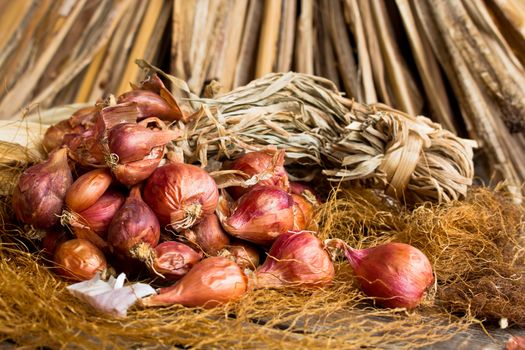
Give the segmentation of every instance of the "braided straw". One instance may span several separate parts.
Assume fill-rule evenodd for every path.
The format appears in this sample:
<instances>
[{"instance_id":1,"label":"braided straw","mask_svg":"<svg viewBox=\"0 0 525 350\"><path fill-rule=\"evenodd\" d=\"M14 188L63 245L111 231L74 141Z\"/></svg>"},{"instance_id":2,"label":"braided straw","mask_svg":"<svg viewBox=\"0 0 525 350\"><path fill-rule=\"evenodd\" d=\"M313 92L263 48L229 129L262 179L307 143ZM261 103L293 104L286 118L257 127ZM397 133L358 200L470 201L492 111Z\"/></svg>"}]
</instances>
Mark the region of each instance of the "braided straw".
<instances>
[{"instance_id":1,"label":"braided straw","mask_svg":"<svg viewBox=\"0 0 525 350\"><path fill-rule=\"evenodd\" d=\"M332 82L320 77L289 72L270 74L247 85L213 99L200 99L190 94L177 79L177 86L189 97L187 101L197 111L195 120L188 125L178 124L185 132L185 139L177 143L189 161L199 161L205 166L210 157L231 158L247 150L259 150L270 146L286 149L287 163L321 167L329 180L336 181L360 180L372 187L382 188L388 193L410 203L426 201L449 201L464 197L473 177L473 147L477 147L474 141L459 138L424 116L413 117L382 104L365 105L343 97Z\"/></svg>"}]
</instances>

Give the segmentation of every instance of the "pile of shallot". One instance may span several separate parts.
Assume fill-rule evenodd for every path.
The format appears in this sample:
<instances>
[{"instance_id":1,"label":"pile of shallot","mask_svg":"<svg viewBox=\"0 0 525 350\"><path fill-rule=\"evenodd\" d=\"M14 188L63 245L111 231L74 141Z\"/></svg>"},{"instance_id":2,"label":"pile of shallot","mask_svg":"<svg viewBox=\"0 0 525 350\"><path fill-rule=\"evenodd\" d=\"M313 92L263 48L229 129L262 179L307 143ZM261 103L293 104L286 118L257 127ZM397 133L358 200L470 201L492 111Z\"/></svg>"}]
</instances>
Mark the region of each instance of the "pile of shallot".
<instances>
[{"instance_id":1,"label":"pile of shallot","mask_svg":"<svg viewBox=\"0 0 525 350\"><path fill-rule=\"evenodd\" d=\"M314 215L321 202L319 196L308 186L290 181L286 170L284 150L268 149L247 153L223 164L224 173L242 174L243 181L231 182L229 186L219 188L215 179L201 167L166 156L169 145L183 137L181 130L166 124L189 122L193 117L184 113L158 77L152 77L115 100L77 111L70 118L48 128L43 144L49 152L49 159L27 169L21 176L12 199L14 213L19 221L46 232L41 245L54 264L53 271L70 281L86 281L103 272L124 272L131 276L142 277L146 274L153 278L152 283L162 284L158 294L142 299L142 305L149 306L179 304L191 307L211 307L241 298L250 288L321 288L331 283L336 272L329 249L338 248L343 250L364 293L383 306L413 308L419 304L426 290L433 281L432 267L423 253L407 244L393 243L358 251L337 240L322 243L316 236L317 225Z\"/></svg>"}]
</instances>

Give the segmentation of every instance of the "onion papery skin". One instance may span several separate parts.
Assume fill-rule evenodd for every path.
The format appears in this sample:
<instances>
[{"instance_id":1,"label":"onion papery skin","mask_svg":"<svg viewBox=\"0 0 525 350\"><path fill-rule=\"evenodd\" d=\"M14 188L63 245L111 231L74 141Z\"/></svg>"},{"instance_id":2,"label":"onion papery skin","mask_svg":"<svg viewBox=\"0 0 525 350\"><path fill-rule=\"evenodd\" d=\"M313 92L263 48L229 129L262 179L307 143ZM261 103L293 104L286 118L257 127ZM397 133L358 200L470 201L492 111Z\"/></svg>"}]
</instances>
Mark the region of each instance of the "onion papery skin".
<instances>
[{"instance_id":1,"label":"onion papery skin","mask_svg":"<svg viewBox=\"0 0 525 350\"><path fill-rule=\"evenodd\" d=\"M359 250L346 247L345 254L354 271L356 277L361 289L367 296L375 298L375 303L381 306L392 308L403 307L409 309L414 308L420 304L426 290L434 281L432 266L425 254L415 247L402 243L389 243L370 248Z\"/></svg>"},{"instance_id":2,"label":"onion papery skin","mask_svg":"<svg viewBox=\"0 0 525 350\"><path fill-rule=\"evenodd\" d=\"M265 174L270 178L261 180L256 185L267 186L277 186L288 192L289 188L289 184L288 175L284 167L284 159L285 153L284 149L279 151L262 151L247 153L233 161L229 168L232 170L239 170L251 177ZM238 199L244 194L248 192L252 187L243 187L236 186L228 188L229 193L234 199Z\"/></svg>"},{"instance_id":3,"label":"onion papery skin","mask_svg":"<svg viewBox=\"0 0 525 350\"><path fill-rule=\"evenodd\" d=\"M149 177L145 187L143 196L144 200L156 214L161 225L169 225L177 231L188 228L198 223L205 217L212 214L215 210L217 206L219 195L216 183L213 179L205 170L193 165L181 163L169 163L156 169L153 174Z\"/></svg>"},{"instance_id":4,"label":"onion papery skin","mask_svg":"<svg viewBox=\"0 0 525 350\"><path fill-rule=\"evenodd\" d=\"M314 207L305 197L295 194L291 194L294 202L293 210L294 208L294 222L293 231L299 231L306 230L310 229L314 222Z\"/></svg>"},{"instance_id":5,"label":"onion papery skin","mask_svg":"<svg viewBox=\"0 0 525 350\"><path fill-rule=\"evenodd\" d=\"M19 181L14 191L12 199L12 204L14 212L18 220L38 228L49 228L58 223L60 214L63 206L67 190L71 185L73 180L67 157L67 151L65 148L58 150L51 154L48 160L29 168L20 176Z\"/></svg>"},{"instance_id":6,"label":"onion papery skin","mask_svg":"<svg viewBox=\"0 0 525 350\"><path fill-rule=\"evenodd\" d=\"M301 182L290 181L290 193L303 196L307 200L311 203L314 207L323 203L322 199L318 193L313 189L309 186Z\"/></svg>"},{"instance_id":7,"label":"onion papery skin","mask_svg":"<svg viewBox=\"0 0 525 350\"><path fill-rule=\"evenodd\" d=\"M299 232L288 232L280 236L273 244L264 263L255 271L255 288L313 288L326 286L332 282L335 274L334 266L329 254L325 250L321 241L310 232L306 231Z\"/></svg>"},{"instance_id":8,"label":"onion papery skin","mask_svg":"<svg viewBox=\"0 0 525 350\"><path fill-rule=\"evenodd\" d=\"M190 247L182 243L173 241L167 241L162 243L161 243L155 247L155 256L153 266L154 271L163 275L166 279L175 280L179 279L189 272L193 266L201 260L203 256L202 252L197 252Z\"/></svg>"},{"instance_id":9,"label":"onion papery skin","mask_svg":"<svg viewBox=\"0 0 525 350\"><path fill-rule=\"evenodd\" d=\"M241 269L235 262L223 257L211 257L205 259L198 263L180 280L174 285L170 287L160 289L160 294L141 299L144 306L161 306L166 305L179 304L190 307L196 307L211 308L241 298L247 290L248 284L248 279Z\"/></svg>"},{"instance_id":10,"label":"onion papery skin","mask_svg":"<svg viewBox=\"0 0 525 350\"><path fill-rule=\"evenodd\" d=\"M236 207L230 217L221 220L224 229L230 234L238 238L258 244L267 245L272 243L277 237L293 228L293 199L287 192L280 188L275 186L257 186L241 197L238 202Z\"/></svg>"},{"instance_id":11,"label":"onion papery skin","mask_svg":"<svg viewBox=\"0 0 525 350\"><path fill-rule=\"evenodd\" d=\"M182 119L181 111L176 108L173 108L166 100L156 93L149 90L138 89L126 92L119 96L117 102L120 103L129 103L131 102L136 104L141 112L142 116L141 118L156 117L164 120L173 121Z\"/></svg>"},{"instance_id":12,"label":"onion papery skin","mask_svg":"<svg viewBox=\"0 0 525 350\"><path fill-rule=\"evenodd\" d=\"M60 244L56 250L54 256L54 261L57 266L57 272L68 279L79 281L88 280L94 277L97 272L101 272L107 268L107 264L104 255L97 247L87 240L81 239L72 239Z\"/></svg>"}]
</instances>

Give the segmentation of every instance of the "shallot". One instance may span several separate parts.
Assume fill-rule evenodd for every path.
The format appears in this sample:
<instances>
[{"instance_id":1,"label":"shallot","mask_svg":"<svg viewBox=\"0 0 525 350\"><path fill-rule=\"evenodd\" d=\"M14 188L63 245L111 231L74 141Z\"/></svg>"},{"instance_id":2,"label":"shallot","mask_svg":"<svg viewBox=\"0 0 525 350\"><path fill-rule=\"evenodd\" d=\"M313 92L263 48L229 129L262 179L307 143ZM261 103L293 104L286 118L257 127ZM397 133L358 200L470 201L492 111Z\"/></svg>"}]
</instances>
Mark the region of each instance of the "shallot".
<instances>
[{"instance_id":1,"label":"shallot","mask_svg":"<svg viewBox=\"0 0 525 350\"><path fill-rule=\"evenodd\" d=\"M198 224L189 229L182 231L181 234L188 240L189 244L209 255L214 255L230 243L230 239L221 226L216 214L212 214L207 216Z\"/></svg>"},{"instance_id":2,"label":"shallot","mask_svg":"<svg viewBox=\"0 0 525 350\"><path fill-rule=\"evenodd\" d=\"M166 279L179 279L191 270L191 268L202 259L203 254L194 250L188 246L182 243L173 241L166 241L156 246L154 250L155 254L153 259L153 263L150 267L153 271L164 276Z\"/></svg>"},{"instance_id":3,"label":"shallot","mask_svg":"<svg viewBox=\"0 0 525 350\"><path fill-rule=\"evenodd\" d=\"M57 266L57 271L62 275L70 279L79 281L86 280L93 278L97 272L101 272L107 268L106 260L103 253L94 245L88 241L83 239L72 239L60 244L56 250L54 256L54 261Z\"/></svg>"},{"instance_id":4,"label":"shallot","mask_svg":"<svg viewBox=\"0 0 525 350\"><path fill-rule=\"evenodd\" d=\"M21 221L39 228L49 228L56 224L59 220L67 190L73 181L71 171L68 164L67 149L63 148L52 153L47 161L33 166L29 168L21 175L12 197L12 204L15 215Z\"/></svg>"},{"instance_id":5,"label":"shallot","mask_svg":"<svg viewBox=\"0 0 525 350\"><path fill-rule=\"evenodd\" d=\"M223 257L211 257L205 259L198 263L180 280L174 285L170 287L160 289L160 294L141 299L144 306L157 306L177 304L181 304L185 306L210 308L238 299L244 295L247 290L248 283L248 279L239 266L235 262Z\"/></svg>"},{"instance_id":6,"label":"shallot","mask_svg":"<svg viewBox=\"0 0 525 350\"><path fill-rule=\"evenodd\" d=\"M365 249L354 249L340 239L327 240L326 245L342 249L352 268L363 292L369 297L373 297L378 305L390 308L402 307L411 309L419 305L426 290L434 281L432 266L425 254L418 249L410 245L402 243L388 243Z\"/></svg>"},{"instance_id":7,"label":"shallot","mask_svg":"<svg viewBox=\"0 0 525 350\"><path fill-rule=\"evenodd\" d=\"M152 249L158 244L160 236L160 225L154 213L142 199L140 192L140 186L138 185L132 188L130 193L124 204L114 215L109 226L108 231L107 239L114 252L121 255L130 257L135 254L140 244L144 245L148 248ZM148 259L148 255L143 259Z\"/></svg>"},{"instance_id":8,"label":"shallot","mask_svg":"<svg viewBox=\"0 0 525 350\"><path fill-rule=\"evenodd\" d=\"M306 231L299 232L288 232L281 235L273 244L264 263L255 271L255 288L277 288L296 287L303 288L322 287L332 282L335 274L334 266L329 254L325 250L321 241L310 232Z\"/></svg>"},{"instance_id":9,"label":"shallot","mask_svg":"<svg viewBox=\"0 0 525 350\"><path fill-rule=\"evenodd\" d=\"M232 213L228 218L223 213L219 213L222 225L226 231L237 238L260 244L270 244L280 235L292 229L294 220L293 213L293 199L287 192L280 188L275 186L257 186L241 197Z\"/></svg>"},{"instance_id":10,"label":"shallot","mask_svg":"<svg viewBox=\"0 0 525 350\"><path fill-rule=\"evenodd\" d=\"M212 214L217 206L219 194L217 187L213 179L205 170L193 165L181 163L169 163L156 169L147 181L143 196L145 201L155 213L162 225L169 225L174 229L178 231L188 228L198 223L207 216Z\"/></svg>"},{"instance_id":11,"label":"shallot","mask_svg":"<svg viewBox=\"0 0 525 350\"><path fill-rule=\"evenodd\" d=\"M228 167L232 170L239 170L251 177L256 177L260 180L257 183L258 185L273 186L279 187L288 192L289 186L288 175L284 167L285 150L278 151L274 150L265 150L267 151L262 151L247 153L233 161L233 163ZM228 191L234 199L237 199L250 190L250 187L247 188L243 187L236 186L228 188Z\"/></svg>"}]
</instances>

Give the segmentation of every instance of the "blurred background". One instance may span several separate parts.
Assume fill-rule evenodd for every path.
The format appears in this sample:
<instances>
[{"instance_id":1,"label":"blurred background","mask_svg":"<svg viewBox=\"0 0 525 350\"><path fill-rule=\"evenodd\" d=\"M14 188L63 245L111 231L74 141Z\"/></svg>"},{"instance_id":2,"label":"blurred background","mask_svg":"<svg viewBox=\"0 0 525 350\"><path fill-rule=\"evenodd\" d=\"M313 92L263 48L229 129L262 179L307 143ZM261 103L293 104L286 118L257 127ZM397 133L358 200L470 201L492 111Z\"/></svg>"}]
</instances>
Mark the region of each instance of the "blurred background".
<instances>
[{"instance_id":1,"label":"blurred background","mask_svg":"<svg viewBox=\"0 0 525 350\"><path fill-rule=\"evenodd\" d=\"M74 103L93 102L111 93L119 94L129 89L129 83L142 80L141 72L134 62L136 58L141 58L186 81L195 93L201 94L213 79L221 84L213 86L216 93L227 91L271 72L292 70L331 78L346 95L366 103L384 103L413 115L425 115L462 136L477 140L480 146L475 159L479 178L495 183L505 179L507 188L519 193L525 177L525 0L181 0L0 0L0 119L20 118L27 111Z\"/></svg>"}]
</instances>

